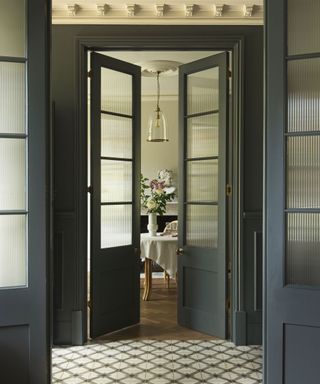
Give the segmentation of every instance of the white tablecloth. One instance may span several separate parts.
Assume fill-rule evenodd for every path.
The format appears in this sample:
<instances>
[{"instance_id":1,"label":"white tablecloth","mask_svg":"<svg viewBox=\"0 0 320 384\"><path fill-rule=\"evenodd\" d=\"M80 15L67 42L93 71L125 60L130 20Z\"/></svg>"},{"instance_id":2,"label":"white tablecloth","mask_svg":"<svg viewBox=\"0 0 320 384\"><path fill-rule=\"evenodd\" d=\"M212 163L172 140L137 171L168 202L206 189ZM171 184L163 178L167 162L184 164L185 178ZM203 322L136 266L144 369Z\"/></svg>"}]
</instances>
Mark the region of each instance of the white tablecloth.
<instances>
[{"instance_id":1,"label":"white tablecloth","mask_svg":"<svg viewBox=\"0 0 320 384\"><path fill-rule=\"evenodd\" d=\"M177 270L177 258L176 251L178 243L177 241L177 237L168 236L160 236L160 233L155 236L151 237L148 233L141 233L141 259L147 258L151 259L163 268L171 277L175 277Z\"/></svg>"}]
</instances>

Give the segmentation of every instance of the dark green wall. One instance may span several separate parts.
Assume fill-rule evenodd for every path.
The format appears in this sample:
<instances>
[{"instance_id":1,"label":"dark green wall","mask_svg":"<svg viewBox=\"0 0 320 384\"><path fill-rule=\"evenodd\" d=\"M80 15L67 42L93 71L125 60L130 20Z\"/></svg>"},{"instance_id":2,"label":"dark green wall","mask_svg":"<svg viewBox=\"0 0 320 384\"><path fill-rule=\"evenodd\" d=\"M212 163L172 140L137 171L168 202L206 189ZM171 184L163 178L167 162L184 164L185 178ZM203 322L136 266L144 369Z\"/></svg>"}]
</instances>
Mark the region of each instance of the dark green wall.
<instances>
[{"instance_id":1,"label":"dark green wall","mask_svg":"<svg viewBox=\"0 0 320 384\"><path fill-rule=\"evenodd\" d=\"M77 39L81 37L93 37L100 38L113 36L117 39L122 36L154 36L158 38L175 35L183 36L187 40L193 36L243 36L245 46L244 65L243 154L243 216L241 220L242 232L242 252L244 272L242 281L243 297L241 310L243 311L245 343L258 343L261 339L261 313L254 305L254 259L259 257L259 251L255 252L255 233L261 231L262 211L262 147L263 109L263 28L258 26L106 26L62 26L54 25L52 29L52 93L55 106L54 145L55 211L55 272L54 305L55 310L54 325L54 338L56 343L76 343L79 326L77 319L81 319L79 312L84 306L81 292L83 288L85 247L80 245L86 242L78 237L84 234L79 229L79 216L83 207L79 195L79 182L84 172L83 165L78 163L80 137L78 117L78 93L79 89ZM86 188L84 181L80 188Z\"/></svg>"}]
</instances>

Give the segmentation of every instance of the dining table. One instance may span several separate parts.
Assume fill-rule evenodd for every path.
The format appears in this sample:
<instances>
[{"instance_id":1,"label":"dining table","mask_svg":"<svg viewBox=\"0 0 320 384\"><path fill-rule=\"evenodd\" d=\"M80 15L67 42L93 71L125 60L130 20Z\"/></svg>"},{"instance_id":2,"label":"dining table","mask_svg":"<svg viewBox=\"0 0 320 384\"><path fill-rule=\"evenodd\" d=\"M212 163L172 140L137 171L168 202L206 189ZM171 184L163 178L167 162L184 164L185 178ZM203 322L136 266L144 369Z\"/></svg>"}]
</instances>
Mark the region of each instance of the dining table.
<instances>
[{"instance_id":1,"label":"dining table","mask_svg":"<svg viewBox=\"0 0 320 384\"><path fill-rule=\"evenodd\" d=\"M141 259L145 261L144 269L145 275L145 280L143 298L144 301L150 300L152 288L152 263L153 261L159 265L166 272L168 276L176 278L177 270L177 255L176 251L178 246L178 241L177 237L170 234L157 233L156 236L152 236L148 233L141 233L140 239Z\"/></svg>"}]
</instances>

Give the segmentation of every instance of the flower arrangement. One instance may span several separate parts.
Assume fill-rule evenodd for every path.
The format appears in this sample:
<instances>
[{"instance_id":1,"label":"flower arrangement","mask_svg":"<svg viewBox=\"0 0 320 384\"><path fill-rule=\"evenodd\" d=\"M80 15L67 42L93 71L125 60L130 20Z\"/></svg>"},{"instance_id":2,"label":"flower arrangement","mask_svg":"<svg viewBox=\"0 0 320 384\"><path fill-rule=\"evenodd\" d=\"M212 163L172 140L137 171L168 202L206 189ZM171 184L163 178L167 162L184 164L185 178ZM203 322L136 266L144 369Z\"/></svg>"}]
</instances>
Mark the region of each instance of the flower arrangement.
<instances>
[{"instance_id":1,"label":"flower arrangement","mask_svg":"<svg viewBox=\"0 0 320 384\"><path fill-rule=\"evenodd\" d=\"M166 206L167 202L173 200L175 196L174 188L166 189L166 180L154 179L150 181L145 177L141 174L141 190L140 188L141 203L144 208L147 209L147 213L156 213L162 216L166 211Z\"/></svg>"}]
</instances>

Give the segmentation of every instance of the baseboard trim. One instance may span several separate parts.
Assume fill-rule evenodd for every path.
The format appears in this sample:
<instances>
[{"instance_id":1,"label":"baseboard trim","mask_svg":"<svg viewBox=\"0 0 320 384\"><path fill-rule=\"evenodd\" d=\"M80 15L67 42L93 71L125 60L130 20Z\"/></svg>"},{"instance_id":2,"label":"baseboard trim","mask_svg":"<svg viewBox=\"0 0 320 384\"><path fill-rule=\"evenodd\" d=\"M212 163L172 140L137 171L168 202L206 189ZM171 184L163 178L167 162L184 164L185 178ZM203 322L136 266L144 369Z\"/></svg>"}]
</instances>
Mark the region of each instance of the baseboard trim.
<instances>
[{"instance_id":1,"label":"baseboard trim","mask_svg":"<svg viewBox=\"0 0 320 384\"><path fill-rule=\"evenodd\" d=\"M85 341L83 338L82 326L83 320L83 312L80 310L76 311L72 311L72 345L83 345Z\"/></svg>"},{"instance_id":2,"label":"baseboard trim","mask_svg":"<svg viewBox=\"0 0 320 384\"><path fill-rule=\"evenodd\" d=\"M234 334L233 341L237 346L246 345L247 345L247 313L244 311L235 311L234 314Z\"/></svg>"}]
</instances>

